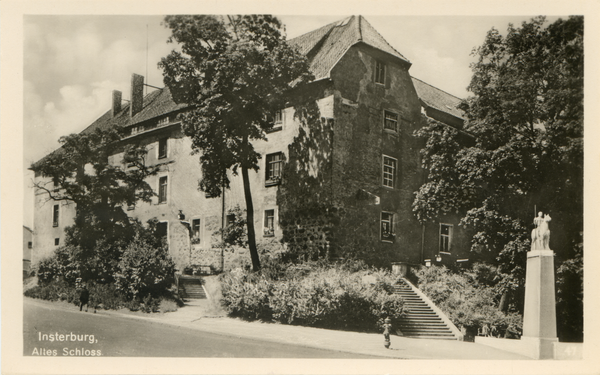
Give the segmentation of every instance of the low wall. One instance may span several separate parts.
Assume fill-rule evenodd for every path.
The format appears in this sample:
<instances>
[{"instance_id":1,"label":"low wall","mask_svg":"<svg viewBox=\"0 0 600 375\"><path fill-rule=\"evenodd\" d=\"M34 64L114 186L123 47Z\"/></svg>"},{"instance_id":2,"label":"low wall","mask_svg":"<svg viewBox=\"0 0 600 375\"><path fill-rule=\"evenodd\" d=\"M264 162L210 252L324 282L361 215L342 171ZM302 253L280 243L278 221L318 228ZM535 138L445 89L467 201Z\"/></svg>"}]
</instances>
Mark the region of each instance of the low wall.
<instances>
[{"instance_id":1,"label":"low wall","mask_svg":"<svg viewBox=\"0 0 600 375\"><path fill-rule=\"evenodd\" d=\"M527 356L535 359L537 356L535 345L537 343L531 342L531 339L509 339L489 337L475 336L475 343L490 346L502 350ZM579 360L583 358L583 344L579 343L565 343L556 342L550 343L553 348L553 359L558 360Z\"/></svg>"},{"instance_id":2,"label":"low wall","mask_svg":"<svg viewBox=\"0 0 600 375\"><path fill-rule=\"evenodd\" d=\"M489 337L479 336L475 336L475 343L484 345L496 348L502 350L514 353L525 355L529 352L528 344L518 339L510 339Z\"/></svg>"}]
</instances>

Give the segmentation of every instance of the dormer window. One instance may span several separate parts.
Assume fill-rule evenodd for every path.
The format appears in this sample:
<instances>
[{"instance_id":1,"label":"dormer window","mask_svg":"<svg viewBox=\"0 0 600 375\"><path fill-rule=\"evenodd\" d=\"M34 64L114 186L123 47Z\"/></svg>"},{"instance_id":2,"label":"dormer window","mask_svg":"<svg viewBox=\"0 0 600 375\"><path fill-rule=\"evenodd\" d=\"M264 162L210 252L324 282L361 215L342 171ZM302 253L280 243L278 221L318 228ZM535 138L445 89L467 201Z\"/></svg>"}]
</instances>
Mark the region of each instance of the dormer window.
<instances>
[{"instance_id":1,"label":"dormer window","mask_svg":"<svg viewBox=\"0 0 600 375\"><path fill-rule=\"evenodd\" d=\"M162 126L165 125L169 123L169 118L167 115L166 117L159 119L157 123L158 126Z\"/></svg>"}]
</instances>

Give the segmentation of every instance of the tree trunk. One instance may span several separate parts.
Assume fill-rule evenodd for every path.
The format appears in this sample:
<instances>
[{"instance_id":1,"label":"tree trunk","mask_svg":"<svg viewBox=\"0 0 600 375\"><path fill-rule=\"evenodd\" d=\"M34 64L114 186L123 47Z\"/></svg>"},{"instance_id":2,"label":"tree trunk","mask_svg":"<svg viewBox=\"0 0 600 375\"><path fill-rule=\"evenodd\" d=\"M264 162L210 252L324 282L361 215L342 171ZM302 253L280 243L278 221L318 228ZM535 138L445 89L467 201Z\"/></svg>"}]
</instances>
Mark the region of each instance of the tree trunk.
<instances>
[{"instance_id":1,"label":"tree trunk","mask_svg":"<svg viewBox=\"0 0 600 375\"><path fill-rule=\"evenodd\" d=\"M242 165L242 174L244 190L245 199L246 203L247 221L247 226L248 244L252 262L253 271L257 271L260 270L260 262L257 250L256 243L256 239L254 227L254 216L252 198L249 179L248 174L248 169Z\"/></svg>"}]
</instances>

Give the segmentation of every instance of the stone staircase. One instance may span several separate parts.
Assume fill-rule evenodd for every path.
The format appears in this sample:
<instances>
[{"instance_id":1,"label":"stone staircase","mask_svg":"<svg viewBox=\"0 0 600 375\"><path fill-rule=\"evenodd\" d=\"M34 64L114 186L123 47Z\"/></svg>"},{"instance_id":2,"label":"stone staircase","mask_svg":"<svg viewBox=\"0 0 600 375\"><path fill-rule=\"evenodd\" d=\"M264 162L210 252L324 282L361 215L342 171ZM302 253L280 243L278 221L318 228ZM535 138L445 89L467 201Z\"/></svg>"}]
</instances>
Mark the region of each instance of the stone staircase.
<instances>
[{"instance_id":1,"label":"stone staircase","mask_svg":"<svg viewBox=\"0 0 600 375\"><path fill-rule=\"evenodd\" d=\"M433 339L456 340L462 340L463 336L453 324L434 306L432 302L407 280L401 279L395 286L395 293L401 296L404 300L405 316L401 319L400 326L396 327L403 337Z\"/></svg>"},{"instance_id":2,"label":"stone staircase","mask_svg":"<svg viewBox=\"0 0 600 375\"><path fill-rule=\"evenodd\" d=\"M206 299L207 297L206 292L203 288L201 278L193 277L179 276L179 292L181 297L185 299Z\"/></svg>"}]
</instances>

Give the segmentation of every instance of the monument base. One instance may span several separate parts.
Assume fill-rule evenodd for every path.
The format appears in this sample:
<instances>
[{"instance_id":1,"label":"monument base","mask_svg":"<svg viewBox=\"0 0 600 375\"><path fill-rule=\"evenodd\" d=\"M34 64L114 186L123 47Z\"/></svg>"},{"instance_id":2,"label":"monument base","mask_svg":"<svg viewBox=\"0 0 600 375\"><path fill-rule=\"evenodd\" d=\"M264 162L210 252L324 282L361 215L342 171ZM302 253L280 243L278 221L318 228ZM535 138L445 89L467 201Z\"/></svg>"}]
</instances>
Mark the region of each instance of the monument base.
<instances>
[{"instance_id":1,"label":"monument base","mask_svg":"<svg viewBox=\"0 0 600 375\"><path fill-rule=\"evenodd\" d=\"M554 343L558 343L558 338L548 338L532 337L522 336L520 340L521 340L523 350L524 350L523 354L534 359L554 359Z\"/></svg>"},{"instance_id":2,"label":"monument base","mask_svg":"<svg viewBox=\"0 0 600 375\"><path fill-rule=\"evenodd\" d=\"M534 359L558 359L554 357L555 350L555 346L558 342L558 338L521 337L521 339L509 339L477 336L475 339L475 343L518 354Z\"/></svg>"}]
</instances>

